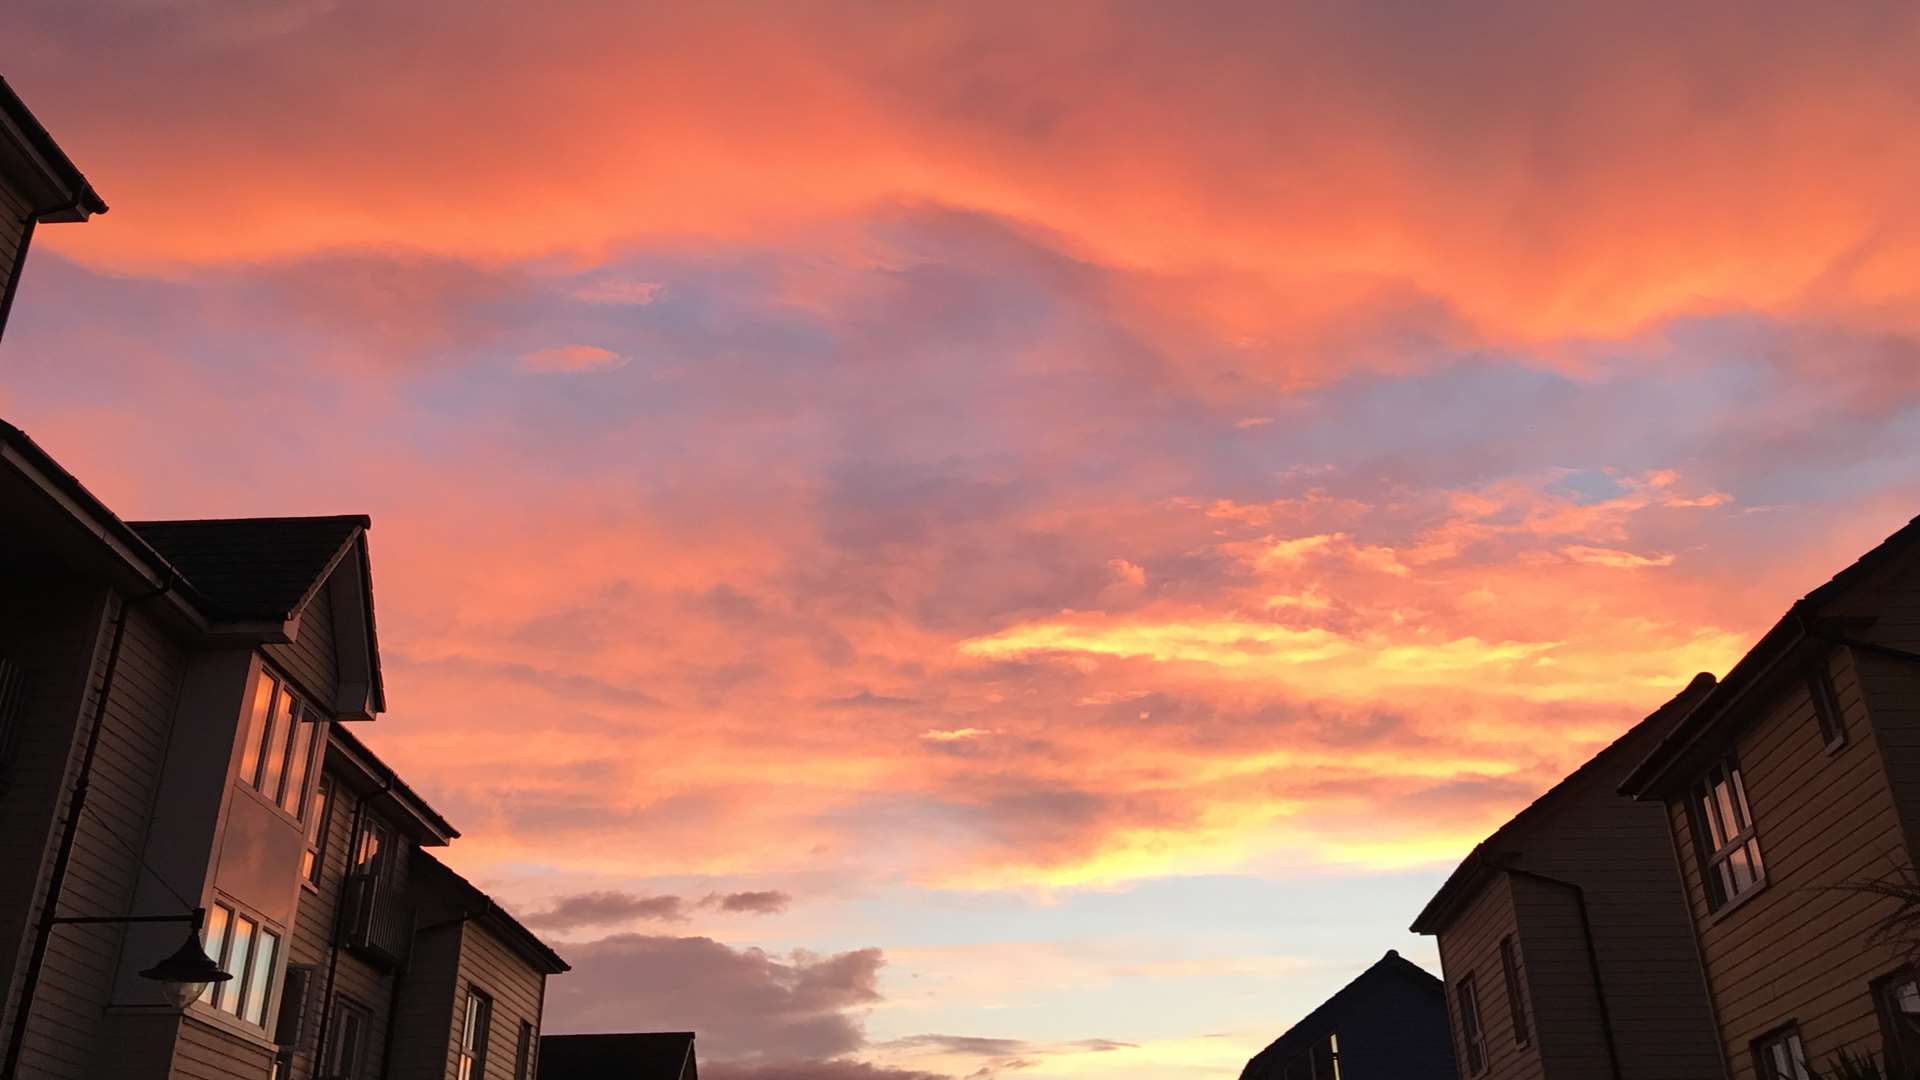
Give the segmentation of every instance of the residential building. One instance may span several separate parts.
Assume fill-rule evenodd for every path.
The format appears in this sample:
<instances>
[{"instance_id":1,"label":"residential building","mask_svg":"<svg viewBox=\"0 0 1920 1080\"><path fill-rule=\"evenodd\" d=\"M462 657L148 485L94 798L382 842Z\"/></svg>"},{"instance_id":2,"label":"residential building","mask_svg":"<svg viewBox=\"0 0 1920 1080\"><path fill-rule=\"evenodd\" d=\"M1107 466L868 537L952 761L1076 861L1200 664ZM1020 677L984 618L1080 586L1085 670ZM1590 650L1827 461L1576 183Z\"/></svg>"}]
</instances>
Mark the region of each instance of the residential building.
<instances>
[{"instance_id":1,"label":"residential building","mask_svg":"<svg viewBox=\"0 0 1920 1080\"><path fill-rule=\"evenodd\" d=\"M1385 955L1251 1059L1244 1068L1240 1080L1452 1080L1456 1075L1447 1029L1447 1010L1443 982L1390 949Z\"/></svg>"},{"instance_id":2,"label":"residential building","mask_svg":"<svg viewBox=\"0 0 1920 1080\"><path fill-rule=\"evenodd\" d=\"M107 212L104 202L7 83L0 78L0 335L3 335L34 230L39 223L84 221L89 215Z\"/></svg>"},{"instance_id":3,"label":"residential building","mask_svg":"<svg viewBox=\"0 0 1920 1080\"><path fill-rule=\"evenodd\" d=\"M1473 848L1415 920L1414 932L1437 935L1459 1073L1469 1080L1705 1080L1725 1073L1664 809L1620 795L1617 782L1715 688L1714 678L1704 674Z\"/></svg>"},{"instance_id":4,"label":"residential building","mask_svg":"<svg viewBox=\"0 0 1920 1080\"><path fill-rule=\"evenodd\" d=\"M1662 810L1667 819L1721 1043L1733 1077L1805 1077L1845 1051L1883 1056L1891 1075L1902 1078L1920 1070L1920 975L1908 960L1911 944L1877 933L1895 902L1858 885L1912 881L1920 825L1920 518L1878 547L1794 604L1742 660L1625 775L1622 790Z\"/></svg>"},{"instance_id":5,"label":"residential building","mask_svg":"<svg viewBox=\"0 0 1920 1080\"><path fill-rule=\"evenodd\" d=\"M265 1079L526 1077L534 1074L545 977L567 966L494 903L426 853L458 833L346 728L385 711L365 517L124 522L21 431L0 422L0 817L0 976L7 991L0 1019L0 1076ZM197 940L232 978L183 1003L177 988L141 975L180 946L195 911L205 912Z\"/></svg>"},{"instance_id":6,"label":"residential building","mask_svg":"<svg viewBox=\"0 0 1920 1080\"><path fill-rule=\"evenodd\" d=\"M698 1080L694 1032L688 1032L559 1035L542 1037L540 1080Z\"/></svg>"}]
</instances>

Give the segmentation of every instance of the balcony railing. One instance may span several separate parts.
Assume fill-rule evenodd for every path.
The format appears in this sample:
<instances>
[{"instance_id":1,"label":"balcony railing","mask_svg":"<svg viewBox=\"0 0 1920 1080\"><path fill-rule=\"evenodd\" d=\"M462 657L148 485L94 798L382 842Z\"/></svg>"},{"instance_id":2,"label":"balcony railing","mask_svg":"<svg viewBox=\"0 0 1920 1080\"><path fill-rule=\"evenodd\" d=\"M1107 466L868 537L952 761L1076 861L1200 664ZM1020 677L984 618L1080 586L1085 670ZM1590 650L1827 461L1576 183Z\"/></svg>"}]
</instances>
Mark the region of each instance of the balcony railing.
<instances>
[{"instance_id":1,"label":"balcony railing","mask_svg":"<svg viewBox=\"0 0 1920 1080\"><path fill-rule=\"evenodd\" d=\"M362 871L350 875L347 885L347 906L342 923L345 947L382 970L392 971L407 959L413 935L413 906L405 890L388 877L375 872Z\"/></svg>"}]
</instances>

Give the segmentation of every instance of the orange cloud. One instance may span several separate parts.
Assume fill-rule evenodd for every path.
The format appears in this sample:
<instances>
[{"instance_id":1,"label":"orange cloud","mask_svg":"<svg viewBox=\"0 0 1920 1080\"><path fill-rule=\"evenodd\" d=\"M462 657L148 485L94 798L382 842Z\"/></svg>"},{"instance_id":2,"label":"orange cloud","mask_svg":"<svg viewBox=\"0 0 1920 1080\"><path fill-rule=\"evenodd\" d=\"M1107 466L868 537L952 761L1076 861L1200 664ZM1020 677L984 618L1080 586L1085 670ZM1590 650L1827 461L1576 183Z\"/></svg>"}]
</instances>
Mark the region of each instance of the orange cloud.
<instances>
[{"instance_id":1,"label":"orange cloud","mask_svg":"<svg viewBox=\"0 0 1920 1080\"><path fill-rule=\"evenodd\" d=\"M1239 349L1245 369L1305 382L1360 364L1396 371L1418 362L1403 341L1533 343L1575 370L1586 362L1559 342L1629 335L1662 319L1717 307L1853 317L1912 329L1915 229L1903 198L1920 180L1920 156L1884 134L1913 127L1920 105L1898 91L1920 30L1902 18L1862 35L1843 9L1774 4L1753 20L1691 10L1657 38L1628 32L1614 9L1559 7L1415 26L1300 5L1228 4L1207 21L1074 5L969 5L964 11L767 6L748 21L698 7L666 13L592 2L534 16L511 7L464 11L456 33L434 7L379 8L349 20L316 13L295 32L231 34L217 11L183 17L160 43L89 33L109 78L80 82L63 68L64 31L35 27L20 76L116 207L97 227L49 233L49 244L96 265L126 268L273 260L378 247L478 260L590 260L639 244L780 243L899 205L941 205L997 216L1115 274L1118 305L1170 341L1196 325ZM1431 59L1473 53L1472 72Z\"/></svg>"}]
</instances>

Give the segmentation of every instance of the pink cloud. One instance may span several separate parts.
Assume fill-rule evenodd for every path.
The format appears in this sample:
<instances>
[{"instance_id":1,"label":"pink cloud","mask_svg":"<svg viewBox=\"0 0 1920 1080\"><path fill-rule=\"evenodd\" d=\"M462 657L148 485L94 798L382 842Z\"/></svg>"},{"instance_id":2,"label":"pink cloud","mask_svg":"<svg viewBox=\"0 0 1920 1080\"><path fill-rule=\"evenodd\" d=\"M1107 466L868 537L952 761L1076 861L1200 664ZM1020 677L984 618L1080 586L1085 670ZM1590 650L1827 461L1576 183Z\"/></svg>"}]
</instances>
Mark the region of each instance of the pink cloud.
<instances>
[{"instance_id":1,"label":"pink cloud","mask_svg":"<svg viewBox=\"0 0 1920 1080\"><path fill-rule=\"evenodd\" d=\"M608 371L626 366L628 359L611 350L595 346L577 344L545 348L521 357L521 369L528 372L545 373L574 373Z\"/></svg>"}]
</instances>

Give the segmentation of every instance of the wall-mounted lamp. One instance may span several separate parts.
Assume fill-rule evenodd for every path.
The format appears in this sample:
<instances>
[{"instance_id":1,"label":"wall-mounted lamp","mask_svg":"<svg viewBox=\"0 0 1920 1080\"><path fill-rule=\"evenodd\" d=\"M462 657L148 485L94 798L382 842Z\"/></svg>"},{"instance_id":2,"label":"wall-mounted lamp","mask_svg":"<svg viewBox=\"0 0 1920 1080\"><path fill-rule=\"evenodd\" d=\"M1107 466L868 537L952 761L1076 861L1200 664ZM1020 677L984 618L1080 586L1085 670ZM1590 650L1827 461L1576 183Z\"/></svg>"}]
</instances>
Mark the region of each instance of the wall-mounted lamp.
<instances>
[{"instance_id":1,"label":"wall-mounted lamp","mask_svg":"<svg viewBox=\"0 0 1920 1080\"><path fill-rule=\"evenodd\" d=\"M190 924L186 939L176 951L151 967L139 972L140 976L164 985L179 1007L184 1008L203 994L209 985L224 982L233 978L232 974L221 969L218 963L205 952L200 939L200 932L204 923L205 909L196 907L191 914L181 915L77 917L61 917L54 921L63 924L115 924L185 922Z\"/></svg>"}]
</instances>

